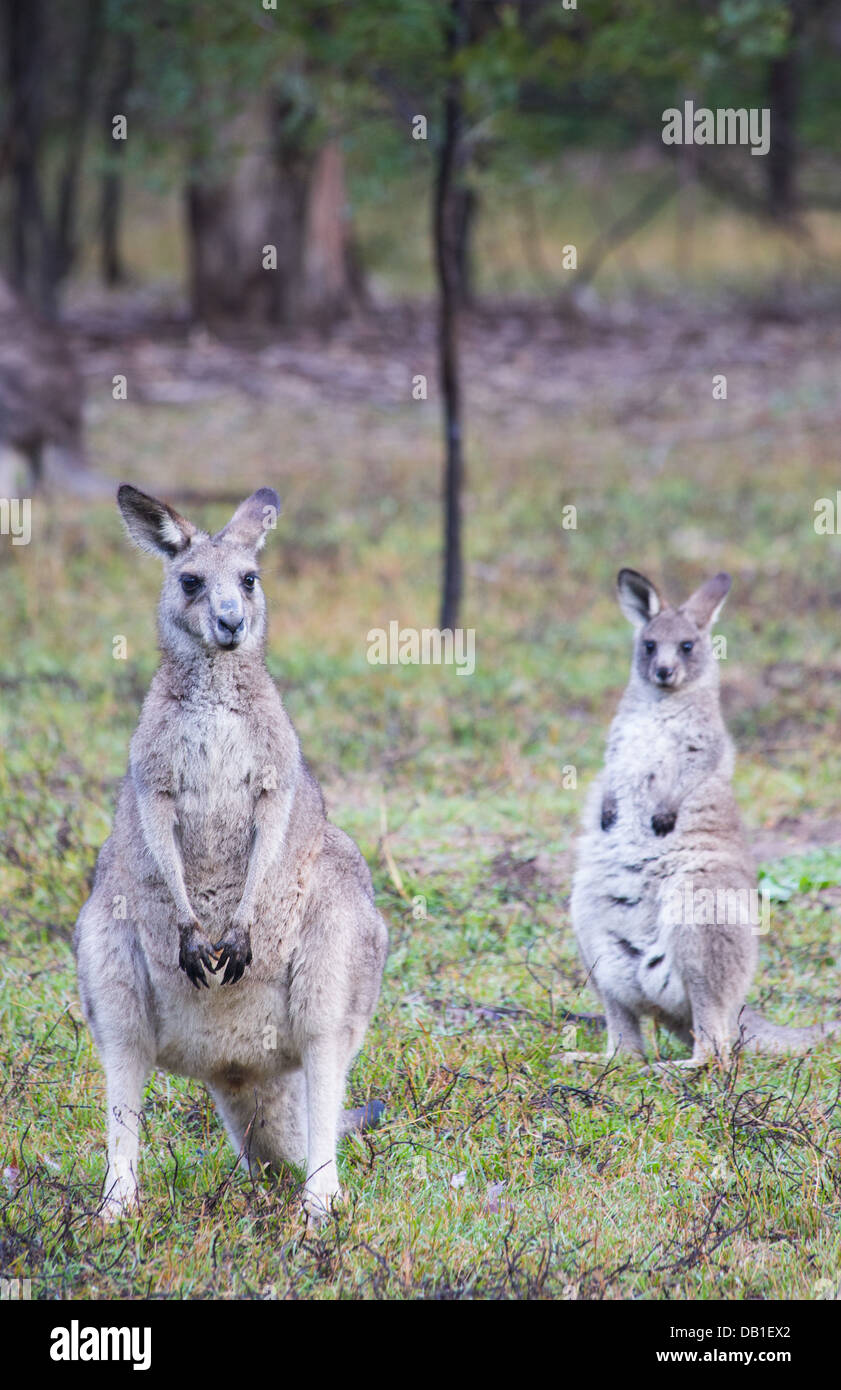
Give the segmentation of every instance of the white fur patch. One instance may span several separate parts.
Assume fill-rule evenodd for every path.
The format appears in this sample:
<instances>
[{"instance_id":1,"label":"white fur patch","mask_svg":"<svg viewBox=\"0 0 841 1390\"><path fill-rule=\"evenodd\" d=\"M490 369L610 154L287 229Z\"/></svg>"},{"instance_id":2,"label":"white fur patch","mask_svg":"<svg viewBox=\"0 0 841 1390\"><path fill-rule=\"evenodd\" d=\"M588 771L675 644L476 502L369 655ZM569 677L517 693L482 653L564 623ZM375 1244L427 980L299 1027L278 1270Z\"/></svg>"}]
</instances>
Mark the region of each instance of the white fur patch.
<instances>
[{"instance_id":1,"label":"white fur patch","mask_svg":"<svg viewBox=\"0 0 841 1390\"><path fill-rule=\"evenodd\" d=\"M168 514L163 513L160 520L159 532L162 545L182 549L185 539L183 532Z\"/></svg>"}]
</instances>

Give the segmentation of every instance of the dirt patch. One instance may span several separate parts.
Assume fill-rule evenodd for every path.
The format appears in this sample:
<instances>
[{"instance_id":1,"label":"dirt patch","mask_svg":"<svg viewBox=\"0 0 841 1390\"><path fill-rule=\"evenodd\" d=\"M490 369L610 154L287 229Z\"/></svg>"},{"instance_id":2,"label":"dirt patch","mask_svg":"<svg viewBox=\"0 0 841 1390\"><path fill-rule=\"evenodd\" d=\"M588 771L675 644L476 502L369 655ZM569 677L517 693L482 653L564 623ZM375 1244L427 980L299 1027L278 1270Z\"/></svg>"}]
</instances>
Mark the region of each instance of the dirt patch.
<instances>
[{"instance_id":1,"label":"dirt patch","mask_svg":"<svg viewBox=\"0 0 841 1390\"><path fill-rule=\"evenodd\" d=\"M471 418L487 418L518 432L538 411L556 418L579 414L583 405L632 439L649 443L656 437L667 451L679 440L718 441L780 427L769 406L769 376L786 383L793 400L802 386L811 390L806 430L836 435L840 412L834 384L841 347L841 329L834 314L808 306L783 325L755 319L742 305L697 306L632 301L613 314L606 306L593 315L571 314L567 303L488 302L464 317L461 339L465 393ZM277 401L302 408L335 407L336 401L389 411L411 404L412 376L419 372L436 379L436 317L433 305L406 303L380 306L338 322L326 335L306 329L284 335L268 330L223 338L189 324L183 316L152 314L141 304L114 309L105 304L76 309L66 323L84 375L95 381L110 378L116 356L130 376L135 399L164 406L213 399L227 389L257 402ZM699 374L708 372L711 360L739 379L726 413L695 411L690 422L683 418L687 398L694 399Z\"/></svg>"},{"instance_id":2,"label":"dirt patch","mask_svg":"<svg viewBox=\"0 0 841 1390\"><path fill-rule=\"evenodd\" d=\"M783 817L774 827L761 829L751 835L753 851L758 861L767 862L793 855L802 855L828 846L841 845L841 819L823 820L817 817L803 816L799 817Z\"/></svg>"},{"instance_id":3,"label":"dirt patch","mask_svg":"<svg viewBox=\"0 0 841 1390\"><path fill-rule=\"evenodd\" d=\"M529 896L537 889L539 890L543 877L537 865L536 856L525 858L518 858L507 849L495 856L490 865L491 873L496 881L501 881L512 896Z\"/></svg>"}]
</instances>

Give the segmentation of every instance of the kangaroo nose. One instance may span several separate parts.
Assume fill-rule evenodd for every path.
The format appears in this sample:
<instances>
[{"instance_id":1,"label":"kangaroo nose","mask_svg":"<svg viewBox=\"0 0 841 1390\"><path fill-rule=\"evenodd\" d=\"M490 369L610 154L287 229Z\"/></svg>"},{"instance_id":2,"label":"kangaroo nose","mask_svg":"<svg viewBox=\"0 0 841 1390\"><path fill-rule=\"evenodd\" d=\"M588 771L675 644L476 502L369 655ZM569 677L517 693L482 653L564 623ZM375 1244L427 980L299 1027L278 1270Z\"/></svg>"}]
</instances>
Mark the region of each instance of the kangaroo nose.
<instances>
[{"instance_id":1,"label":"kangaroo nose","mask_svg":"<svg viewBox=\"0 0 841 1390\"><path fill-rule=\"evenodd\" d=\"M234 644L238 638L242 636L245 624L241 606L233 599L228 599L221 602L216 611L215 622L217 638L225 645Z\"/></svg>"},{"instance_id":2,"label":"kangaroo nose","mask_svg":"<svg viewBox=\"0 0 841 1390\"><path fill-rule=\"evenodd\" d=\"M217 621L231 630L235 629L242 619L242 607L235 597L222 598L215 606Z\"/></svg>"},{"instance_id":3,"label":"kangaroo nose","mask_svg":"<svg viewBox=\"0 0 841 1390\"><path fill-rule=\"evenodd\" d=\"M668 682L674 676L674 668L663 666L659 666L656 670L656 677L659 682L664 683Z\"/></svg>"},{"instance_id":4,"label":"kangaroo nose","mask_svg":"<svg viewBox=\"0 0 841 1390\"><path fill-rule=\"evenodd\" d=\"M216 619L216 641L219 646L232 649L238 646L245 633L245 620L235 614L226 616L218 615Z\"/></svg>"}]
</instances>

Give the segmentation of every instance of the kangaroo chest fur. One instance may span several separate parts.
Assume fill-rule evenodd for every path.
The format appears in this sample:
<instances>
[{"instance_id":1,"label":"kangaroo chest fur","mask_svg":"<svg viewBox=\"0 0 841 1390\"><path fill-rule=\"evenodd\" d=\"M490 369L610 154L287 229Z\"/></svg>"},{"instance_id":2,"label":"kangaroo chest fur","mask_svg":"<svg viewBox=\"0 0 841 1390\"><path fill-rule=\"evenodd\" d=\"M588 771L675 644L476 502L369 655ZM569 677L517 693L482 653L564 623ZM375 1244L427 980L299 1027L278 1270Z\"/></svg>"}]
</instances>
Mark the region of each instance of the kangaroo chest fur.
<instances>
[{"instance_id":1,"label":"kangaroo chest fur","mask_svg":"<svg viewBox=\"0 0 841 1390\"><path fill-rule=\"evenodd\" d=\"M174 831L190 900L209 939L216 940L228 923L243 894L255 832L257 803L268 785L276 795L288 785L290 802L298 788L300 756L297 739L274 692L267 711L276 721L255 719L255 710L233 707L227 701L202 698L156 702L149 726L142 718L132 745L132 764L143 764L143 775L171 798L175 821ZM137 928L148 968L158 1036L158 1065L210 1081L236 1075L247 1081L295 1060L300 1050L293 1041L289 983L301 900L300 886L290 866L288 837L283 837L262 889L251 934L256 961L233 991L212 975L207 989L195 990L178 974L174 907L161 876L153 866L146 888L146 909L137 913ZM302 791L305 824L309 821L305 782ZM154 758L146 753L153 740ZM293 850L299 837L293 832Z\"/></svg>"},{"instance_id":2,"label":"kangaroo chest fur","mask_svg":"<svg viewBox=\"0 0 841 1390\"><path fill-rule=\"evenodd\" d=\"M221 705L205 707L195 724L188 715L174 723L171 750L171 787L176 817L176 832L181 846L187 883L198 895L212 887L218 891L226 885L243 887L254 826L254 810L269 769L261 765L261 753L243 716Z\"/></svg>"},{"instance_id":3,"label":"kangaroo chest fur","mask_svg":"<svg viewBox=\"0 0 841 1390\"><path fill-rule=\"evenodd\" d=\"M676 850L684 851L692 838L685 832L694 830L694 792L713 775L728 781L732 770L732 746L717 712L708 706L671 697L657 702L627 700L614 721L608 740L603 777L604 789L613 798L615 823L603 843L609 862L638 861L640 855L649 862L668 860ZM679 798L682 806L673 832L659 841L652 831L651 818L657 808ZM599 806L599 826L601 830L601 810Z\"/></svg>"}]
</instances>

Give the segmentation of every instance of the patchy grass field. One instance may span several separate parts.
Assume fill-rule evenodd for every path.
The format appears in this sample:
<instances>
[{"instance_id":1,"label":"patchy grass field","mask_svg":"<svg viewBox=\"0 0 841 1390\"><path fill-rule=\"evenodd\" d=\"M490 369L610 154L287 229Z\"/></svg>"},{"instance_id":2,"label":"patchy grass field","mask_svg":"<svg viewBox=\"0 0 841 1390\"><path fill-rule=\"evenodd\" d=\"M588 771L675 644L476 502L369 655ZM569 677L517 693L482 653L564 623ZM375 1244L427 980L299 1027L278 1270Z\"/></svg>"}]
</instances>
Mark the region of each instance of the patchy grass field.
<instances>
[{"instance_id":1,"label":"patchy grass field","mask_svg":"<svg viewBox=\"0 0 841 1390\"><path fill-rule=\"evenodd\" d=\"M92 364L93 450L102 468L152 491L278 486L286 513L263 564L271 618L270 662L336 821L356 836L371 865L393 940L380 1007L351 1079L351 1097L385 1096L389 1121L370 1138L345 1142L340 1161L348 1206L323 1232L305 1238L294 1176L275 1190L240 1171L202 1087L159 1075L150 1082L141 1163L144 1209L136 1222L103 1232L91 1219L104 1178L104 1086L77 999L70 940L98 847L106 836L138 709L155 665L156 564L128 547L113 506L35 501L31 546L0 548L5 640L0 655L3 754L0 776L0 890L3 899L0 1106L0 1271L32 1279L34 1297L837 1298L841 1293L841 1120L837 1050L827 1047L799 1060L742 1058L732 1070L673 1078L626 1064L604 1067L558 1061L562 1049L601 1046L595 1011L570 935L567 907L577 816L628 668L630 633L611 595L621 562L652 572L678 597L720 567L734 574L733 594L718 627L729 641L722 685L739 753L737 792L776 901L751 999L781 1023L839 1015L841 596L841 542L814 532L813 501L838 489L837 330L823 327L773 329L706 321L632 333L614 347L572 331L471 330L467 626L476 628L477 672L368 666L366 632L384 624L435 625L439 538L437 404L409 405L371 358L371 393L305 382L286 369L258 399L220 388L177 405L141 404L142 353L130 360L130 401L116 404L103 384L119 366L104 353ZM711 401L712 372L728 372L728 402ZM227 509L196 506L199 520L221 524ZM128 660L111 657L115 635L127 637ZM577 528L562 527L566 505L577 508ZM419 334L421 371L430 337Z\"/></svg>"}]
</instances>

